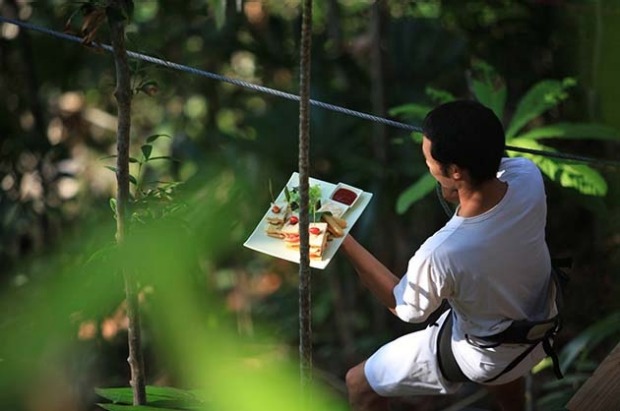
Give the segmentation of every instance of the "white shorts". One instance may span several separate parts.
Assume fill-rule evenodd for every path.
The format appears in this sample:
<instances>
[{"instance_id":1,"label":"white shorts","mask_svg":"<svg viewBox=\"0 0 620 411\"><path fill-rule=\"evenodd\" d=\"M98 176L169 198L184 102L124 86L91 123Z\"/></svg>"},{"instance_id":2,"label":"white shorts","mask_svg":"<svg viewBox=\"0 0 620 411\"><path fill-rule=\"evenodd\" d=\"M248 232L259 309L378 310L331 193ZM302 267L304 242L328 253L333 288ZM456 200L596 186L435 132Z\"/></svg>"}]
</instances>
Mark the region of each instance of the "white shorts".
<instances>
[{"instance_id":1,"label":"white shorts","mask_svg":"<svg viewBox=\"0 0 620 411\"><path fill-rule=\"evenodd\" d=\"M422 330L405 335L383 346L368 359L364 368L366 379L377 394L387 397L413 395L451 394L457 391L461 384L445 380L439 368L437 357L437 339L440 328L452 310L448 310L441 315L435 323ZM465 339L452 342L453 353L462 371L471 381L482 383L502 372L511 362L531 346L519 344L504 344L498 347L489 349L481 349L470 345ZM526 374L546 356L541 343L537 345L531 352L510 371L493 381L490 385L504 384Z\"/></svg>"},{"instance_id":2,"label":"white shorts","mask_svg":"<svg viewBox=\"0 0 620 411\"><path fill-rule=\"evenodd\" d=\"M387 397L413 395L451 394L457 391L461 384L450 382L444 379L439 369L437 359L437 334L450 310L440 316L436 323L422 330L405 335L384 345L367 360L364 369L366 377L370 385L377 394Z\"/></svg>"}]
</instances>

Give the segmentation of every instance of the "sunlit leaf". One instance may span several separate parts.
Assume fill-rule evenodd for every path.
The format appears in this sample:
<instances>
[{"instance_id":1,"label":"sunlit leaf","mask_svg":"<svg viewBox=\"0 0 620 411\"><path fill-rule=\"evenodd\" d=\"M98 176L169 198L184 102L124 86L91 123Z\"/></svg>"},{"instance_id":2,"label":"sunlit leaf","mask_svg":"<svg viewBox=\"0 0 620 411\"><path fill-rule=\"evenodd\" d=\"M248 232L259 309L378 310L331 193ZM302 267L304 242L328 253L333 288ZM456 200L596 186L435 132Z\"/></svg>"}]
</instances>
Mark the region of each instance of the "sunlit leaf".
<instances>
[{"instance_id":1,"label":"sunlit leaf","mask_svg":"<svg viewBox=\"0 0 620 411\"><path fill-rule=\"evenodd\" d=\"M518 138L529 139L559 138L564 139L602 140L620 140L620 131L612 127L601 124L593 123L571 123L563 122L536 128L528 131L518 136Z\"/></svg>"},{"instance_id":2,"label":"sunlit leaf","mask_svg":"<svg viewBox=\"0 0 620 411\"><path fill-rule=\"evenodd\" d=\"M478 101L492 110L499 119L503 118L504 109L507 93L505 85L503 83L499 86L493 84L488 82L473 80L471 84L472 90Z\"/></svg>"},{"instance_id":3,"label":"sunlit leaf","mask_svg":"<svg viewBox=\"0 0 620 411\"><path fill-rule=\"evenodd\" d=\"M566 90L575 84L574 80L570 79L566 79L562 81L554 80L544 80L535 84L518 103L516 110L510 123L506 131L506 136L507 140L514 138L519 130L520 130L532 120L539 116L551 108L556 106L568 97Z\"/></svg>"},{"instance_id":4,"label":"sunlit leaf","mask_svg":"<svg viewBox=\"0 0 620 411\"><path fill-rule=\"evenodd\" d=\"M480 103L490 108L496 115L499 119L503 119L504 110L507 94L506 85L502 78L498 75L493 67L484 61L475 61L472 67L472 74L470 82L471 91Z\"/></svg>"},{"instance_id":5,"label":"sunlit leaf","mask_svg":"<svg viewBox=\"0 0 620 411\"><path fill-rule=\"evenodd\" d=\"M408 210L411 205L435 189L436 181L430 173L427 173L398 196L396 207L397 214L403 214Z\"/></svg>"},{"instance_id":6,"label":"sunlit leaf","mask_svg":"<svg viewBox=\"0 0 620 411\"><path fill-rule=\"evenodd\" d=\"M550 357L546 357L533 367L531 371L532 374L536 374L547 368L551 367L553 364L552 358Z\"/></svg>"},{"instance_id":7,"label":"sunlit leaf","mask_svg":"<svg viewBox=\"0 0 620 411\"><path fill-rule=\"evenodd\" d=\"M563 187L575 189L584 195L602 196L606 195L608 186L606 182L599 172L584 164L575 164L536 154L521 153L517 155L532 159L531 160L539 167L542 172L552 180L559 183ZM511 145L530 149L551 152L556 152L552 148L541 145L537 141L528 139L518 138L511 141ZM517 154L510 154L514 156Z\"/></svg>"}]
</instances>

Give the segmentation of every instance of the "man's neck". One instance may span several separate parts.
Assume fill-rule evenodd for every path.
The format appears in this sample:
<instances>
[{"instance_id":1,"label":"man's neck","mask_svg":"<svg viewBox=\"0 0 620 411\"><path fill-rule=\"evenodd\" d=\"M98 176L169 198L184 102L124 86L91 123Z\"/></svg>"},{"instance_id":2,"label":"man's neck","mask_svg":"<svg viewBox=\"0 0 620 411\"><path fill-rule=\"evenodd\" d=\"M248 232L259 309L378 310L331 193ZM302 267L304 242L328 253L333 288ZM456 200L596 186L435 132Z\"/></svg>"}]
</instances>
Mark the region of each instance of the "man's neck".
<instances>
[{"instance_id":1,"label":"man's neck","mask_svg":"<svg viewBox=\"0 0 620 411\"><path fill-rule=\"evenodd\" d=\"M460 206L457 214L462 217L473 217L482 214L497 205L503 198L508 188L508 184L496 178L485 182L475 187L468 185L464 185L458 189Z\"/></svg>"}]
</instances>

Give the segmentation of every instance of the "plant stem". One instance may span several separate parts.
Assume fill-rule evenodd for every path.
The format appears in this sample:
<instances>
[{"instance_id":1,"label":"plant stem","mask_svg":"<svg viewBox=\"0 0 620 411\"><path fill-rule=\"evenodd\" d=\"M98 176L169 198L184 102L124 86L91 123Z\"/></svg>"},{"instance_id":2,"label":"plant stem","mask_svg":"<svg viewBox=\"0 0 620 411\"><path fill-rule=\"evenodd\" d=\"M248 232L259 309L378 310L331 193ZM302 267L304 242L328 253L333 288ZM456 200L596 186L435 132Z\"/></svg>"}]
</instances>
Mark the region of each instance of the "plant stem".
<instances>
[{"instance_id":1,"label":"plant stem","mask_svg":"<svg viewBox=\"0 0 620 411\"><path fill-rule=\"evenodd\" d=\"M114 95L117 101L118 111L117 146L117 226L116 239L118 244L122 247L125 237L129 202L129 156L131 113L131 74L128 62L125 43L125 23L124 19L112 18L108 15L108 20L113 48L116 73L116 87ZM133 405L146 405L146 397L144 365L142 353L139 307L136 280L130 271L123 270L129 324L128 329L128 345L129 351L128 362L130 366L131 376L130 384L133 390ZM117 0L110 3L109 7L119 12L123 6L123 0Z\"/></svg>"}]
</instances>

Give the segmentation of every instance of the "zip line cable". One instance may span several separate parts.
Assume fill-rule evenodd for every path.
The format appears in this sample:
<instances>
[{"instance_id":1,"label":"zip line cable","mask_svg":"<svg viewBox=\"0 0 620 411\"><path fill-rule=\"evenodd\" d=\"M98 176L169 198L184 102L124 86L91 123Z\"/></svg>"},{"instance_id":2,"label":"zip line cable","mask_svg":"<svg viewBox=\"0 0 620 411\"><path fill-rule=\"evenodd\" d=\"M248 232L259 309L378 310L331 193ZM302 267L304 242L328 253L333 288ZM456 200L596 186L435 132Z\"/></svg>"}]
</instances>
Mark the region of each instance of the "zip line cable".
<instances>
[{"instance_id":1,"label":"zip line cable","mask_svg":"<svg viewBox=\"0 0 620 411\"><path fill-rule=\"evenodd\" d=\"M128 50L127 53L128 57L168 68L174 70L192 74L231 84L248 89L298 102L300 101L300 97L294 94L236 79L159 58ZM405 123L327 103L318 100L310 99L308 104L332 111L397 128L413 132L422 132L421 127ZM506 145L506 150L511 151L537 155L571 161L589 163L600 166L604 165L616 167L620 167L620 161L601 159L585 156ZM12 24L22 28L46 34L60 39L83 44L82 38L22 21L0 16L0 23ZM93 43L95 47L112 53L113 49L111 45L100 43Z\"/></svg>"}]
</instances>

